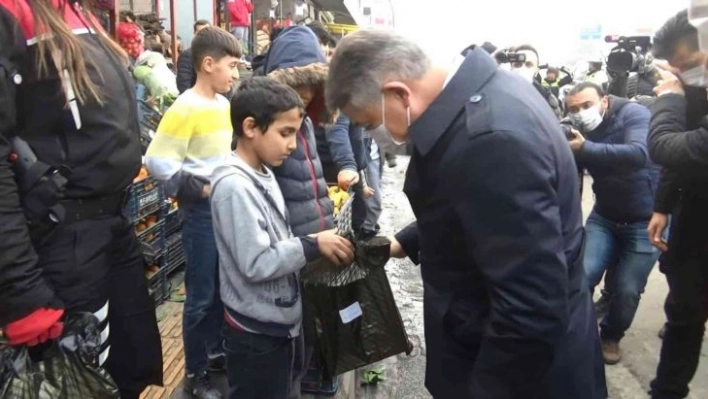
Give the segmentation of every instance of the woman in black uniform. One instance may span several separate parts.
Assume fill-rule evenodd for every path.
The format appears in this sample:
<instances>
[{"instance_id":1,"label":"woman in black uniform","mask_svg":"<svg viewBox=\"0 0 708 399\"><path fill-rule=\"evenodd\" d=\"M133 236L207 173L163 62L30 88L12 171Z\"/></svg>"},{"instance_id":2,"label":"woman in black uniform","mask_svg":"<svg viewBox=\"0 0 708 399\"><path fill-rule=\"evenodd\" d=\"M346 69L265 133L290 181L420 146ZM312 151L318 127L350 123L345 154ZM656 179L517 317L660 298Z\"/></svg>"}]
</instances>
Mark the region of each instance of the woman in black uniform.
<instances>
[{"instance_id":1,"label":"woman in black uniform","mask_svg":"<svg viewBox=\"0 0 708 399\"><path fill-rule=\"evenodd\" d=\"M99 360L118 384L123 398L137 398L148 384L162 384L162 362L160 340L153 303L149 297L139 243L124 213L127 189L142 163L134 85L127 71L128 57L105 33L78 0L0 0L0 178L0 329L12 345L31 345L59 336L64 315L74 312L93 312L101 323L103 344ZM60 200L49 201L44 194L64 182L55 175L27 191L27 180L18 179L12 171L11 139L18 137L27 142L40 161L60 168L67 181ZM32 180L34 171L25 177ZM51 207L51 216L44 212Z\"/></svg>"}]
</instances>

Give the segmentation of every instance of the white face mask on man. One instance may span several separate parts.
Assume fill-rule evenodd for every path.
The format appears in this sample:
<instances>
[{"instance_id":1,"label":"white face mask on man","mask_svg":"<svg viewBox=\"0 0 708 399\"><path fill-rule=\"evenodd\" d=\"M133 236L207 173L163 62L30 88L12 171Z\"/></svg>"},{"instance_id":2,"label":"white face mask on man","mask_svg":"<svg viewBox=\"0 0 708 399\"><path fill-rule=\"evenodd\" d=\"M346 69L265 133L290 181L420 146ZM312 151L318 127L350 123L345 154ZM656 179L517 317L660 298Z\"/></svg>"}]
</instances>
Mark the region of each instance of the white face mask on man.
<instances>
[{"instance_id":1,"label":"white face mask on man","mask_svg":"<svg viewBox=\"0 0 708 399\"><path fill-rule=\"evenodd\" d=\"M604 112L601 112L601 103L594 106L580 111L576 113L569 114L569 116L574 125L583 133L587 133L594 130L602 123Z\"/></svg>"},{"instance_id":2,"label":"white face mask on man","mask_svg":"<svg viewBox=\"0 0 708 399\"><path fill-rule=\"evenodd\" d=\"M523 67L511 69L513 70L511 71L521 76L525 80L530 83L532 83L535 75L536 74L536 70L532 68L524 66Z\"/></svg>"},{"instance_id":3,"label":"white face mask on man","mask_svg":"<svg viewBox=\"0 0 708 399\"><path fill-rule=\"evenodd\" d=\"M679 74L679 76L683 83L690 86L699 87L706 87L706 75L708 74L708 70L706 69L705 65L700 65Z\"/></svg>"},{"instance_id":4,"label":"white face mask on man","mask_svg":"<svg viewBox=\"0 0 708 399\"><path fill-rule=\"evenodd\" d=\"M382 110L381 108L382 114L382 125L387 132L389 131L386 127L385 109L385 95L386 94L382 93ZM406 144L408 140L400 141L396 140L389 132L388 134L392 142L398 146L402 146ZM406 107L407 117L407 127L410 128L411 122L410 110L410 106Z\"/></svg>"}]
</instances>

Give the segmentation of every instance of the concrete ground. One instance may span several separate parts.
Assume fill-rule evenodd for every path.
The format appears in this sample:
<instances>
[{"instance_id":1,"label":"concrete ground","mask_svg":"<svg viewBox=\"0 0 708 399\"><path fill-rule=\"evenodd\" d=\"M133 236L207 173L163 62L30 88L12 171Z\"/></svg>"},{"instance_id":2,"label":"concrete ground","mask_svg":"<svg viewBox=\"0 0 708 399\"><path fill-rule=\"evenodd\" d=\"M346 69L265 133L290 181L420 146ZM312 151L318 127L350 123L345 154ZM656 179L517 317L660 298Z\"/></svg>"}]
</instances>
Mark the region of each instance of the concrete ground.
<instances>
[{"instance_id":1,"label":"concrete ground","mask_svg":"<svg viewBox=\"0 0 708 399\"><path fill-rule=\"evenodd\" d=\"M386 266L390 283L410 339L415 348L411 356L400 355L383 361L386 380L375 387L365 387L360 384L362 372L379 365L364 368L357 373L351 373L340 378L340 391L334 399L371 399L375 398L398 399L427 399L431 397L424 386L425 362L425 349L422 306L423 289L419 268L406 260L393 260ZM667 290L664 276L655 269L651 275L633 325L622 342L623 359L620 364L606 367L610 399L646 399L649 382L654 376L661 344L657 334L664 322L663 303ZM167 389L154 388L146 392L143 398L188 398L181 389L180 381L183 364L183 356L176 346L182 343L175 339L181 336L181 329L176 328L177 313L181 312L181 304L170 303L161 307L157 313L163 312L163 344L169 344L166 348L166 375L170 380ZM411 222L414 218L402 189L407 159L399 156L399 165L393 169L386 167L383 182L384 211L381 217L382 234L390 235ZM708 360L703 360L691 387L691 399L708 399L708 379L703 378L708 374ZM591 210L593 202L590 179L586 177L583 210L586 215ZM227 385L223 377L216 381L226 395ZM708 356L708 347L704 347L703 356ZM305 399L315 399L311 395Z\"/></svg>"}]
</instances>

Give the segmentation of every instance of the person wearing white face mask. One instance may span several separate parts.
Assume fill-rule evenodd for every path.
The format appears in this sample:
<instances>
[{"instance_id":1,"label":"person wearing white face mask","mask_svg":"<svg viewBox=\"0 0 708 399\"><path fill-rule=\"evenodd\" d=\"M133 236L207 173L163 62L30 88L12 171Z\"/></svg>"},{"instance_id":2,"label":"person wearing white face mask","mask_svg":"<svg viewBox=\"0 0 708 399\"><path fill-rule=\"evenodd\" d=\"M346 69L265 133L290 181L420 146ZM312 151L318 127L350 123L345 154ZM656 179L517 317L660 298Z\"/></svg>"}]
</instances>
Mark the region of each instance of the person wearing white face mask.
<instances>
[{"instance_id":1,"label":"person wearing white face mask","mask_svg":"<svg viewBox=\"0 0 708 399\"><path fill-rule=\"evenodd\" d=\"M568 141L579 166L588 170L593 179L593 189L596 200L593 210L586 223L586 236L584 262L589 288L593 292L607 269L611 269L611 277L606 280L610 294L608 311L600 323L603 355L606 364L616 364L621 360L620 341L632 322L649 275L660 254L659 250L652 246L646 233L654 208L654 198L661 169L649 159L646 141L649 127L650 112L646 107L623 98L606 95L598 85L587 81L575 86L566 98L566 105L569 112L569 118L578 130L571 130L574 136Z\"/></svg>"},{"instance_id":2,"label":"person wearing white face mask","mask_svg":"<svg viewBox=\"0 0 708 399\"><path fill-rule=\"evenodd\" d=\"M537 51L533 46L527 45L520 46L511 48L509 51L524 55L525 61L511 64L511 71L522 77L525 80L533 85L536 89L548 103L556 116L560 118L562 114L561 104L555 94L548 88L544 87L541 83L541 78L538 73L539 67L539 56Z\"/></svg>"},{"instance_id":3,"label":"person wearing white face mask","mask_svg":"<svg viewBox=\"0 0 708 399\"><path fill-rule=\"evenodd\" d=\"M408 142L413 151L403 187L417 219L392 239L390 255L420 263L426 294L424 301L427 357L425 385L433 397L463 399L482 398L509 399L536 397L547 399L606 399L607 393L599 340L590 296L585 284L582 257L583 228L575 164L557 120L533 87L508 71L501 70L486 50L476 47L447 66L434 65L417 44L394 33L380 30L361 30L343 37L329 66L325 95L330 109L338 109L355 122L366 127L382 125L398 143Z\"/></svg>"}]
</instances>

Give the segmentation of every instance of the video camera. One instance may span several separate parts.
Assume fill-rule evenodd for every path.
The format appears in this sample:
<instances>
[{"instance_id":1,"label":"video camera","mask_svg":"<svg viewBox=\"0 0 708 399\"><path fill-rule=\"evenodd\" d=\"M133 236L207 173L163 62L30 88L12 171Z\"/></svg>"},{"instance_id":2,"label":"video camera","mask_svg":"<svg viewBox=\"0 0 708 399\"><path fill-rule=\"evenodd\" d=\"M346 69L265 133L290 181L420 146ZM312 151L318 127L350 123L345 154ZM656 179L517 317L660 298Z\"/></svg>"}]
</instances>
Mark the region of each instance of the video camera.
<instances>
[{"instance_id":1,"label":"video camera","mask_svg":"<svg viewBox=\"0 0 708 399\"><path fill-rule=\"evenodd\" d=\"M632 98L636 93L639 76L651 71L651 55L649 51L651 47L651 38L648 36L622 36L610 35L605 37L605 43L618 43L610 52L607 59L607 70L610 81L608 87L608 93L620 97Z\"/></svg>"},{"instance_id":2,"label":"video camera","mask_svg":"<svg viewBox=\"0 0 708 399\"><path fill-rule=\"evenodd\" d=\"M622 36L610 35L605 37L605 43L618 43L610 52L607 59L607 70L610 72L622 73L637 72L646 64L646 58L651 46L651 36Z\"/></svg>"},{"instance_id":3,"label":"video camera","mask_svg":"<svg viewBox=\"0 0 708 399\"><path fill-rule=\"evenodd\" d=\"M495 56L497 63L501 64L508 63L514 64L515 63L524 63L526 60L526 56L524 53L504 51L499 51Z\"/></svg>"}]
</instances>

